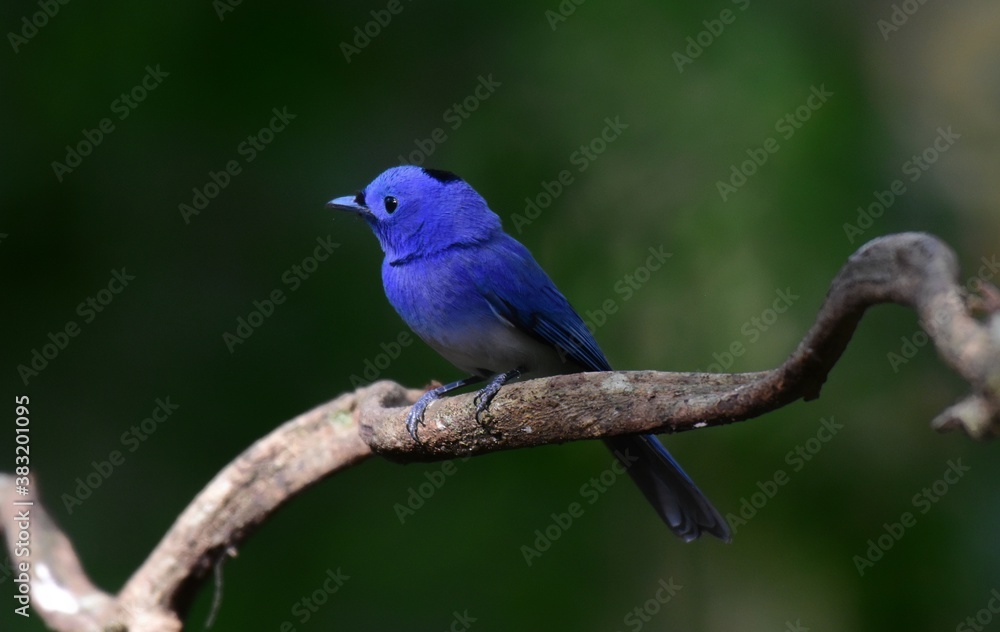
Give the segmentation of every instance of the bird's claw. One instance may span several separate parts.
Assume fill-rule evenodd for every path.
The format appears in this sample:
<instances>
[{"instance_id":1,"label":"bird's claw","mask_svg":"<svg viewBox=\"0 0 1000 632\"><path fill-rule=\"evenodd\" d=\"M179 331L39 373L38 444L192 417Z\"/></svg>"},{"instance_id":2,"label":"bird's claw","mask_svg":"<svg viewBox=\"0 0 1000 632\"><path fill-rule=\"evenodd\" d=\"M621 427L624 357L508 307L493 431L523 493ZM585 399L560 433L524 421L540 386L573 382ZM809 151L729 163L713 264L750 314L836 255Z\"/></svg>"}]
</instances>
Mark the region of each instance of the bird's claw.
<instances>
[{"instance_id":1,"label":"bird's claw","mask_svg":"<svg viewBox=\"0 0 1000 632\"><path fill-rule=\"evenodd\" d=\"M474 376L452 383L438 386L427 391L419 398L408 413L406 421L406 428L412 438L416 443L420 443L417 434L418 427L424 424L424 414L429 405L450 391L463 387L480 380L481 378Z\"/></svg>"},{"instance_id":2,"label":"bird's claw","mask_svg":"<svg viewBox=\"0 0 1000 632\"><path fill-rule=\"evenodd\" d=\"M482 426L481 414L487 410L496 392L493 393L483 392L487 390L485 388L477 393L474 399L474 403L476 406L475 416L478 423Z\"/></svg>"},{"instance_id":3,"label":"bird's claw","mask_svg":"<svg viewBox=\"0 0 1000 632\"><path fill-rule=\"evenodd\" d=\"M422 400L418 400L410 410L407 416L406 423L406 428L411 437L416 443L421 443L417 435L418 427L424 423L423 416L428 404Z\"/></svg>"},{"instance_id":4,"label":"bird's claw","mask_svg":"<svg viewBox=\"0 0 1000 632\"><path fill-rule=\"evenodd\" d=\"M493 399L499 390L499 385L495 386L491 383L479 391L474 398L474 402L476 406L475 415L476 421L483 430L492 436L500 436L500 433L496 432L481 419L481 415L488 409Z\"/></svg>"},{"instance_id":5,"label":"bird's claw","mask_svg":"<svg viewBox=\"0 0 1000 632\"><path fill-rule=\"evenodd\" d=\"M484 424L481 418L481 414L487 410L490 404L501 388L505 384L512 379L516 379L522 374L523 369L519 367L505 373L498 374L477 393L474 399L476 406L476 421L486 432L493 436L499 436L501 433L495 432Z\"/></svg>"}]
</instances>

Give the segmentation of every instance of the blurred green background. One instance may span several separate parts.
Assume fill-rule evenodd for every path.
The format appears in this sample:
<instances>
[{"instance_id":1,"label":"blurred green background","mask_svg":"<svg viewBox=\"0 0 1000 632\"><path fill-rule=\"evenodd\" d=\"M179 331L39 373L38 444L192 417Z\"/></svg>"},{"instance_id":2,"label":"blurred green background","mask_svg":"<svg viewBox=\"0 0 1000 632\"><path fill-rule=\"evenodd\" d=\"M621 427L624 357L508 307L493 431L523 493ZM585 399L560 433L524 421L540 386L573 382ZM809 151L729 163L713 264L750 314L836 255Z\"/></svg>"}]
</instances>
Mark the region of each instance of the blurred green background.
<instances>
[{"instance_id":1,"label":"blurred green background","mask_svg":"<svg viewBox=\"0 0 1000 632\"><path fill-rule=\"evenodd\" d=\"M325 210L325 200L353 192L403 157L458 173L479 190L589 320L610 299L615 307L595 334L614 366L625 369L757 371L781 363L807 329L841 263L865 240L895 231L928 230L958 250L964 279L1000 253L1000 73L1000 6L987 0L813 3L706 2L304 3L67 3L33 30L40 4L20 0L0 6L8 48L1 52L0 258L7 413L0 434L0 470L13 468L14 394L31 396L32 466L47 505L73 542L94 582L111 592L120 588L195 494L232 458L283 421L352 387L370 362L387 365L378 375L414 387L460 374L419 341L388 362L378 357L405 329L381 293L379 248L364 223ZM756 421L669 438L670 449L723 513L736 513L780 469L789 478L727 545L708 540L686 545L670 535L631 484L614 484L529 567L521 553L612 461L600 443L578 443L469 459L403 524L393 509L442 464L402 466L374 459L316 486L276 515L225 566L224 595L214 630L393 630L442 630L477 629L658 630L951 630L986 607L1000 580L998 473L994 447L930 431L929 420L966 390L927 346L901 364L890 361L920 329L911 310L882 306L868 314L818 401L796 404ZM907 510L917 521L862 577L853 560ZM222 338L275 289L287 299L232 353ZM72 319L81 330L26 386L18 370ZM115 449L125 461L71 513L62 499ZM925 514L912 501L957 459L971 469ZM180 407L144 441L125 445L121 437L166 398ZM136 278L98 314L76 311L123 267ZM231 160L239 170L197 216L180 212ZM824 417L844 427L800 468L786 456L816 436ZM284 274L312 254L318 237L340 244L293 289ZM337 568L351 578L304 622L303 604ZM858 212L899 179L906 188L884 212L859 224ZM525 208L565 169L573 179L530 222ZM271 123L273 107L295 116L253 154L242 143ZM42 630L37 615L25 624L5 596L0 629ZM959 139L940 142L927 169L906 170L950 126ZM652 246L672 254L660 270L636 274ZM202 590L188 628L201 629L212 595ZM730 181L733 168L753 174L723 199L718 182ZM662 607L654 601L661 579L683 587ZM115 101L141 84L155 70L135 107ZM625 125L610 143L593 142L615 118ZM90 153L66 173L67 145ZM780 291L794 295L784 313L768 313ZM645 280L626 297L619 284L628 274ZM766 163L743 165L772 138ZM114 127L88 148L103 120ZM14 592L4 573L0 593Z\"/></svg>"}]
</instances>

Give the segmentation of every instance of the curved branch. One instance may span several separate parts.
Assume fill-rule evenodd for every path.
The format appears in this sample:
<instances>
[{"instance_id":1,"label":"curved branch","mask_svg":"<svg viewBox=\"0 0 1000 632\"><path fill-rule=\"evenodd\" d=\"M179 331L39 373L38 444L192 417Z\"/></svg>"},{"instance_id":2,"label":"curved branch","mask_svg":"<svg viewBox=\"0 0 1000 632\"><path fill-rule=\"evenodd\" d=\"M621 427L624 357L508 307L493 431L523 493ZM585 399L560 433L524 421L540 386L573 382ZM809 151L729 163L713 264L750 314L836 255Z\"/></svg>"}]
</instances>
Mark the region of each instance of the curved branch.
<instances>
[{"instance_id":1,"label":"curved branch","mask_svg":"<svg viewBox=\"0 0 1000 632\"><path fill-rule=\"evenodd\" d=\"M31 608L40 614L52 629L70 632L91 632L96 629L174 632L181 630L184 616L207 575L286 502L315 483L370 456L370 449L360 438L352 413L358 400L355 394L345 394L289 421L252 445L217 475L175 521L170 530L116 597L93 588L66 538L51 520L37 521L44 511L37 501L32 508L31 537L35 544L31 551ZM0 474L0 496L11 496L14 490L13 480ZM6 533L12 561L16 534ZM0 513L11 509L10 498L3 498ZM4 516L3 527L13 523Z\"/></svg>"},{"instance_id":2,"label":"curved branch","mask_svg":"<svg viewBox=\"0 0 1000 632\"><path fill-rule=\"evenodd\" d=\"M339 397L284 424L252 446L218 474L192 502L117 596L101 592L89 582L70 544L38 503L34 506L33 553L32 604L54 630L106 629L174 632L179 630L194 596L208 574L282 505L311 485L368 457L373 451L393 460L412 462L638 432L675 432L750 419L799 399L816 399L828 374L841 355L867 307L888 301L913 307L944 360L972 385L972 394L940 415L934 422L937 428L961 427L977 438L997 432L1000 422L1000 292L986 285L979 305L991 314L986 325L971 316L957 278L956 256L944 243L928 234L908 233L874 239L850 257L833 282L815 323L793 354L775 370L738 374L668 373L650 371L571 374L505 385L480 421L475 419L472 393L438 401L428 409L418 445L405 430L404 415L421 392L384 381ZM12 481L0 474L1 528L7 527ZM12 558L16 534L6 532Z\"/></svg>"},{"instance_id":3,"label":"curved branch","mask_svg":"<svg viewBox=\"0 0 1000 632\"><path fill-rule=\"evenodd\" d=\"M369 447L360 440L351 412L357 398L347 394L289 421L253 445L217 475L180 516L147 560L127 583L119 595L119 601L133 609L150 607L161 612L184 614L204 579L224 556L229 555L269 516L298 493L333 473L357 463L370 455Z\"/></svg>"}]
</instances>

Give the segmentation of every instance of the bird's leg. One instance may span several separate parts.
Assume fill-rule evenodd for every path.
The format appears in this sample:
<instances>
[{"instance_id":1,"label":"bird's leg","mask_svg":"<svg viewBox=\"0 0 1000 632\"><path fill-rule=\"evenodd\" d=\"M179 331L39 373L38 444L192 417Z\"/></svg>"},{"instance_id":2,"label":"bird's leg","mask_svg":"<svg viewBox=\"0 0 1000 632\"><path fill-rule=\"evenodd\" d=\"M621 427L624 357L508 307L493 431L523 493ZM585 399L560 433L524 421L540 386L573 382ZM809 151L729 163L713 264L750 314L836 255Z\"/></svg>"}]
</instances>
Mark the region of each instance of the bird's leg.
<instances>
[{"instance_id":1,"label":"bird's leg","mask_svg":"<svg viewBox=\"0 0 1000 632\"><path fill-rule=\"evenodd\" d=\"M409 433L415 442L419 442L417 435L417 431L418 425L423 425L423 418L426 408L434 401L440 398L449 392L483 381L484 378L479 376L470 376L470 377L440 386L425 392L413 406L407 416L406 427Z\"/></svg>"},{"instance_id":2,"label":"bird's leg","mask_svg":"<svg viewBox=\"0 0 1000 632\"><path fill-rule=\"evenodd\" d=\"M524 371L523 367L519 367L509 371L498 374L491 379L484 388L479 391L475 397L476 409L476 420L482 425L480 418L481 413L485 412L493 399L503 385L510 381L518 378Z\"/></svg>"}]
</instances>

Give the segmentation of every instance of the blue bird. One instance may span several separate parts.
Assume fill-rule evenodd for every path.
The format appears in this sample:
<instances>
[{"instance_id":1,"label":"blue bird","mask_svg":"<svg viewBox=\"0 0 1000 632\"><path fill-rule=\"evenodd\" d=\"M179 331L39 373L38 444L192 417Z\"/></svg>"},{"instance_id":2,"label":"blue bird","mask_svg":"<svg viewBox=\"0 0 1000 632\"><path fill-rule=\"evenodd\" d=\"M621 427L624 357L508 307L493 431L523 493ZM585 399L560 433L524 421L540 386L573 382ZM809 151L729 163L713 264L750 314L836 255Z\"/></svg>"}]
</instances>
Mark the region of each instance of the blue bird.
<instances>
[{"instance_id":1,"label":"blue bird","mask_svg":"<svg viewBox=\"0 0 1000 632\"><path fill-rule=\"evenodd\" d=\"M477 395L477 419L504 384L517 379L587 371L611 371L610 365L585 324L527 249L501 229L501 220L471 186L451 172L411 166L390 167L356 195L332 199L326 207L356 213L371 226L385 254L381 274L387 298L408 326L435 350L470 377L426 391L407 415L407 428L415 440L427 406L450 391L489 380ZM732 539L728 524L653 435L612 437L605 441L654 508L675 534L689 542L706 532L726 541Z\"/></svg>"}]
</instances>

